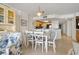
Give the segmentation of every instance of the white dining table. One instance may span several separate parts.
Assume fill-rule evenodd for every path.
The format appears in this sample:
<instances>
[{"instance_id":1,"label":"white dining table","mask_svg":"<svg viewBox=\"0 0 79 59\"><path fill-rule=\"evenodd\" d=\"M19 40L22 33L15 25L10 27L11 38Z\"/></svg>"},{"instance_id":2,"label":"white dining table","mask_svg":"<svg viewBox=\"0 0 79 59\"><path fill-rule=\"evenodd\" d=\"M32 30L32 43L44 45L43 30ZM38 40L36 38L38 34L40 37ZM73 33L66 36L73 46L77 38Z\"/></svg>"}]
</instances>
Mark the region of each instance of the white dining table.
<instances>
[{"instance_id":1,"label":"white dining table","mask_svg":"<svg viewBox=\"0 0 79 59\"><path fill-rule=\"evenodd\" d=\"M50 35L49 34L48 32L44 32L45 41L44 41L45 46L44 46L45 52L47 53L48 50L48 47L47 46L48 46L47 40L48 41L48 39ZM35 31L35 32L38 32L38 31ZM34 33L34 31L33 32ZM30 32L30 31L29 31ZM32 32L32 31L31 32Z\"/></svg>"}]
</instances>

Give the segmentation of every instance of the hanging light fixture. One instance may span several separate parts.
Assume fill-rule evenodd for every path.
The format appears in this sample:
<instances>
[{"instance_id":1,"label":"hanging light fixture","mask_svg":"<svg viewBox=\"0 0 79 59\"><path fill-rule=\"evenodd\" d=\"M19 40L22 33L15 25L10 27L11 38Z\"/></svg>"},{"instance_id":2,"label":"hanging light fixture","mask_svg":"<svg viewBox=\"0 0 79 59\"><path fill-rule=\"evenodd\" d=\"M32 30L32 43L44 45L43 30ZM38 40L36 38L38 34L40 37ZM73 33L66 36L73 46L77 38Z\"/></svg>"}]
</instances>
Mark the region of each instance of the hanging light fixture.
<instances>
[{"instance_id":1,"label":"hanging light fixture","mask_svg":"<svg viewBox=\"0 0 79 59\"><path fill-rule=\"evenodd\" d=\"M37 16L41 16L45 13L43 12L45 11L41 10L40 6L38 9Z\"/></svg>"}]
</instances>

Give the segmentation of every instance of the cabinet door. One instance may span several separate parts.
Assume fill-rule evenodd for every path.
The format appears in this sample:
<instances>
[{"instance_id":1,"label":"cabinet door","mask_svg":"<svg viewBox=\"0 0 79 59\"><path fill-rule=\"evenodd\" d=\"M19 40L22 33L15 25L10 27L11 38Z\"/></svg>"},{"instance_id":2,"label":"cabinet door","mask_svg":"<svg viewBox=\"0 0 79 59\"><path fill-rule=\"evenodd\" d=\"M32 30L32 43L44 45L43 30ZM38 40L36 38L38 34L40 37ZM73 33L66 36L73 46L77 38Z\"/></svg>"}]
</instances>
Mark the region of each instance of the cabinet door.
<instances>
[{"instance_id":1,"label":"cabinet door","mask_svg":"<svg viewBox=\"0 0 79 59\"><path fill-rule=\"evenodd\" d=\"M79 30L76 30L76 38L79 43Z\"/></svg>"},{"instance_id":2,"label":"cabinet door","mask_svg":"<svg viewBox=\"0 0 79 59\"><path fill-rule=\"evenodd\" d=\"M8 14L8 23L11 24L15 24L15 12L11 9L9 9L7 10Z\"/></svg>"},{"instance_id":3,"label":"cabinet door","mask_svg":"<svg viewBox=\"0 0 79 59\"><path fill-rule=\"evenodd\" d=\"M5 23L5 7L4 6L0 5L0 24Z\"/></svg>"}]
</instances>

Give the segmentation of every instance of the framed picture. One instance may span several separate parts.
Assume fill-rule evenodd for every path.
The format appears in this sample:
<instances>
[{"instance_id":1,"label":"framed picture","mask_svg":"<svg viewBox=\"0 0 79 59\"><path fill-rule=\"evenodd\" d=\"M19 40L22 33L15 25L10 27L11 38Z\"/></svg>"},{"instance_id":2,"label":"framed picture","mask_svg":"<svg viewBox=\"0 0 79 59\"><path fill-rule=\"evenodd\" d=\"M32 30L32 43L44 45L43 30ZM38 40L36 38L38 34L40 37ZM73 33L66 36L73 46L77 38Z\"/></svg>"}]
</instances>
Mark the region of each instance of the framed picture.
<instances>
[{"instance_id":1,"label":"framed picture","mask_svg":"<svg viewBox=\"0 0 79 59\"><path fill-rule=\"evenodd\" d=\"M23 19L21 19L21 26L27 26L27 20Z\"/></svg>"}]
</instances>

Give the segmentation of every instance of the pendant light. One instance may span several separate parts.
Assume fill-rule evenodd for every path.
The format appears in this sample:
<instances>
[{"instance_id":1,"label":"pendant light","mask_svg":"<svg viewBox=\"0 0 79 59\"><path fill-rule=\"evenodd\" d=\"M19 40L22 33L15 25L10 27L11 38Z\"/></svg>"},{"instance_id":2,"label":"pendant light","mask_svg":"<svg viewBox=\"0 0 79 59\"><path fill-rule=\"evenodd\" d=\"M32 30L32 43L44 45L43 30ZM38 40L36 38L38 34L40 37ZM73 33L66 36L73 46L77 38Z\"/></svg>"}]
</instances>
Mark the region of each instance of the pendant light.
<instances>
[{"instance_id":1,"label":"pendant light","mask_svg":"<svg viewBox=\"0 0 79 59\"><path fill-rule=\"evenodd\" d=\"M39 7L38 9L37 16L42 16L44 13L44 11Z\"/></svg>"}]
</instances>

